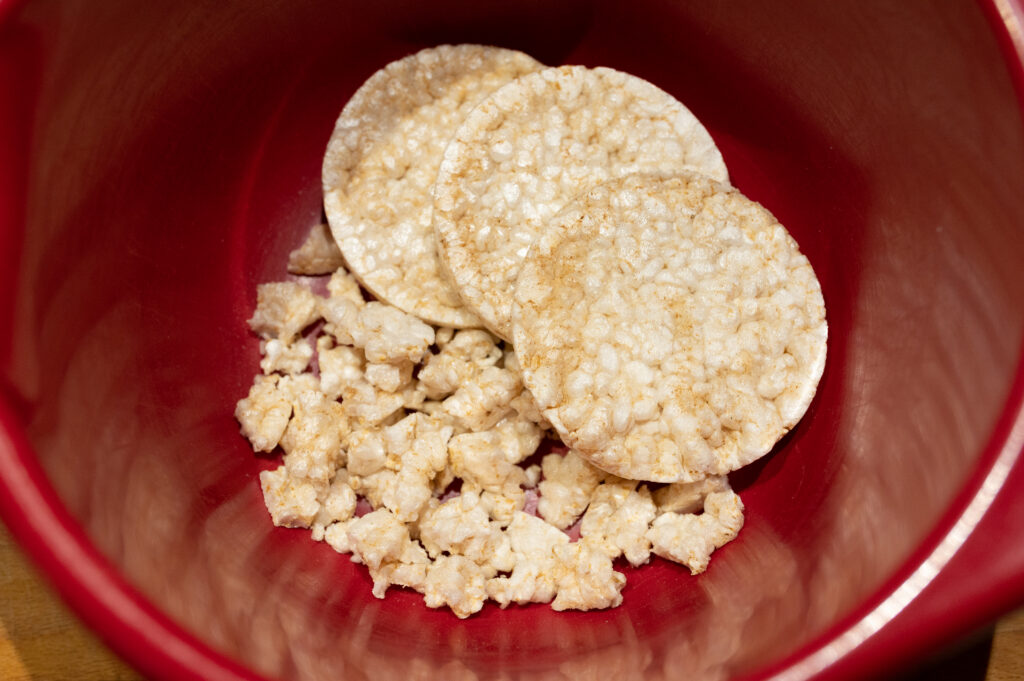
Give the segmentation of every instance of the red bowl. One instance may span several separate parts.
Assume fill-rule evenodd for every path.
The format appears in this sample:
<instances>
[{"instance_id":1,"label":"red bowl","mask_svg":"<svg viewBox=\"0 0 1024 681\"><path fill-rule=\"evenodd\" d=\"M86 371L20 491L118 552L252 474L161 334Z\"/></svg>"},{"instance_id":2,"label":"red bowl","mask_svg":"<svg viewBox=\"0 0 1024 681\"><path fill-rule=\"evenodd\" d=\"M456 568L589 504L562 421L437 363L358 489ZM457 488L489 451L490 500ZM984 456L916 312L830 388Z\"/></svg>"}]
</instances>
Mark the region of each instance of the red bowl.
<instances>
[{"instance_id":1,"label":"red bowl","mask_svg":"<svg viewBox=\"0 0 1024 681\"><path fill-rule=\"evenodd\" d=\"M1024 599L1024 370L1024 150L1021 5L1013 0L894 3L884 0L691 2L636 0L626 3L297 2L261 3L16 2L0 0L0 512L13 533L76 611L117 651L152 679L659 679L845 679L877 677L973 630ZM376 601L364 570L303 533L273 528L262 504L256 474L274 462L253 455L231 414L256 370L259 347L246 328L258 282L284 278L286 254L321 217L320 161L334 118L352 91L377 68L420 47L445 42L485 42L520 48L547 62L611 66L645 77L680 98L704 121L721 147L736 185L772 210L796 237L821 278L831 326L828 364L810 413L770 456L733 477L749 508L746 528L700 578L662 560L630 574L621 609L557 615L544 606L493 608L463 622L404 591Z\"/></svg>"}]
</instances>

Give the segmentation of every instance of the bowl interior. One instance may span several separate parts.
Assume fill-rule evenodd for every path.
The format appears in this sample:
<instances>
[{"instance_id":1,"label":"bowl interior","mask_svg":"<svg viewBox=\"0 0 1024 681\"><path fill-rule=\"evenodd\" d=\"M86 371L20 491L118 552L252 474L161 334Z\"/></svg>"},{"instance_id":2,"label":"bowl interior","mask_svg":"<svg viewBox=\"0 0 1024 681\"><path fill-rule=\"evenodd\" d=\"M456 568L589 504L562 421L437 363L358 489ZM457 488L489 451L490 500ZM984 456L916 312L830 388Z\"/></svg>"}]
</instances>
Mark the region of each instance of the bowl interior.
<instances>
[{"instance_id":1,"label":"bowl interior","mask_svg":"<svg viewBox=\"0 0 1024 681\"><path fill-rule=\"evenodd\" d=\"M550 3L177 3L164 7L115 0L101 4L30 3L7 29L6 49L17 58L26 97L15 107L31 134L16 139L29 153L22 182L24 231L8 230L11 286L1 309L12 321L0 343L6 389L57 492L97 546L147 598L199 638L262 674L290 679L426 677L442 668L445 678L512 678L550 671L550 678L720 678L764 675L861 615L912 569L985 469L994 426L1003 415L1022 341L1024 144L1017 98L989 15L973 2L895 4L883 1L701 2ZM365 571L302 532L272 528L255 476L277 459L252 455L231 414L258 369L258 342L246 329L258 282L284 279L287 254L321 218L320 162L334 119L353 90L383 63L442 41L492 43L525 50L545 62L611 66L647 78L683 101L706 125L723 151L734 184L774 212L800 243L822 282L830 326L829 362L810 412L769 456L732 477L748 508L746 528L699 579L663 560L629 573L621 609L557 615L544 606L486 610L466 621L424 607L419 595L398 591L376 601Z\"/></svg>"}]
</instances>

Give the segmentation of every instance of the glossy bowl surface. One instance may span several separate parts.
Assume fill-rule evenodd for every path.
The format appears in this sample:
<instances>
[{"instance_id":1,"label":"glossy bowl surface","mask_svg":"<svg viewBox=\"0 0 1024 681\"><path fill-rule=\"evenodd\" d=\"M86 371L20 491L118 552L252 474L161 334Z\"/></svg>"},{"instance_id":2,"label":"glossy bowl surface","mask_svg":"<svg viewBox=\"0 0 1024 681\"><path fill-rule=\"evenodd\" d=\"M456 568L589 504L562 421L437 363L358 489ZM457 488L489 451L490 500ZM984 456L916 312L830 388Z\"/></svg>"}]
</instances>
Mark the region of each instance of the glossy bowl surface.
<instances>
[{"instance_id":1,"label":"glossy bowl surface","mask_svg":"<svg viewBox=\"0 0 1024 681\"><path fill-rule=\"evenodd\" d=\"M1021 9L1015 2L857 0L711 3L697 1L440 3L393 2L15 2L0 0L0 515L72 606L121 654L152 679L629 679L877 679L1024 601L1024 377L1024 128L1021 113ZM253 455L231 415L258 365L257 340L246 331L257 283L284 278L286 255L321 217L320 161L334 118L352 91L383 63L442 41L493 43L522 49L548 63L607 65L645 77L680 98L702 119L721 147L735 184L773 211L795 236L819 274L828 308L831 341L826 371L809 414L769 457L733 476L749 510L746 528L699 579L663 561L630 573L621 609L557 615L545 607L492 608L463 622L403 591L375 601L365 571L305 534L271 527L255 476L276 461Z\"/></svg>"}]
</instances>

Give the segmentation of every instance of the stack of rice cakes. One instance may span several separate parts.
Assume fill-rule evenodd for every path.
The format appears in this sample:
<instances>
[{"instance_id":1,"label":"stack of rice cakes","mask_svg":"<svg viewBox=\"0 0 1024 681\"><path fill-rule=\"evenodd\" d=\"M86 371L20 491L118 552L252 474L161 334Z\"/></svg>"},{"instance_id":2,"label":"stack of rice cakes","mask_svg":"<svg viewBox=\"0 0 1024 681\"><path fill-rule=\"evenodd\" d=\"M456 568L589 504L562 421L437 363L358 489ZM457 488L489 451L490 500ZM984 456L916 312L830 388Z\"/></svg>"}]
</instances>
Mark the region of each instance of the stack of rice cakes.
<instances>
[{"instance_id":1,"label":"stack of rice cakes","mask_svg":"<svg viewBox=\"0 0 1024 681\"><path fill-rule=\"evenodd\" d=\"M473 494L432 502L432 509L464 507L476 524L495 524L511 541L500 566L480 566L481 551L468 557L435 526L406 522L409 541L422 537L433 561L416 584L432 607L447 604L461 617L473 613L487 596L502 604L553 600L557 609L617 606L623 581L609 562L622 555L633 565L645 564L653 552L702 572L714 550L735 537L743 523L743 505L724 475L764 455L805 414L823 370L827 335L823 299L814 271L786 230L764 209L729 185L725 164L709 133L684 105L646 81L612 69L569 66L546 68L520 52L464 44L427 49L380 70L355 94L338 119L323 164L325 207L331 231L353 275L379 300L437 326L437 334L483 327L506 342L504 363L519 374L530 396L518 408L566 443L570 452L545 456L541 472L524 470L520 486L538 491L537 511L565 541L535 527L531 504L487 518ZM455 566L467 570L459 582L475 594L470 606L449 602L428 584L451 587ZM334 529L332 545L360 557L355 517ZM444 421L444 406L431 413Z\"/></svg>"}]
</instances>

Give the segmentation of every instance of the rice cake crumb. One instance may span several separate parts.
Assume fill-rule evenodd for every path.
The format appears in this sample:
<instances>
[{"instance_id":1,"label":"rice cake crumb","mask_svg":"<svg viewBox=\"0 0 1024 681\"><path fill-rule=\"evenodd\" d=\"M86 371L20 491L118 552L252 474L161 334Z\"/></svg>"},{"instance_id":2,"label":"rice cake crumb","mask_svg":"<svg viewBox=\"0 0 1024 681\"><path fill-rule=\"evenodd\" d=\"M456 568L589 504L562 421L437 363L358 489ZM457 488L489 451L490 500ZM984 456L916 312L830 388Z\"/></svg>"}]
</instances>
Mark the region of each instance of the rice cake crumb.
<instances>
[{"instance_id":1,"label":"rice cake crumb","mask_svg":"<svg viewBox=\"0 0 1024 681\"><path fill-rule=\"evenodd\" d=\"M344 266L344 260L327 224L323 223L315 226L311 229L302 245L289 254L287 268L289 273L310 276L329 274Z\"/></svg>"},{"instance_id":2,"label":"rice cake crumb","mask_svg":"<svg viewBox=\"0 0 1024 681\"><path fill-rule=\"evenodd\" d=\"M821 288L809 263L789 234L766 209L729 187L702 175L639 175L613 181L589 191L556 217L532 248L522 268L516 290L515 344L526 385L565 443L596 466L621 477L662 482L687 482L730 472L766 454L806 411L823 370L827 332Z\"/></svg>"},{"instance_id":3,"label":"rice cake crumb","mask_svg":"<svg viewBox=\"0 0 1024 681\"><path fill-rule=\"evenodd\" d=\"M304 372L313 356L313 347L303 339L290 344L276 338L272 338L261 342L261 353L263 357L260 363L260 367L265 374L269 374L277 372L294 375Z\"/></svg>"},{"instance_id":4,"label":"rice cake crumb","mask_svg":"<svg viewBox=\"0 0 1024 681\"><path fill-rule=\"evenodd\" d=\"M515 562L508 534L502 531L501 526L490 518L486 510L482 505L480 495L472 492L466 492L434 506L425 513L419 524L419 538L432 559L445 552L470 558L482 568L489 579L499 572L509 572L514 566Z\"/></svg>"},{"instance_id":5,"label":"rice cake crumb","mask_svg":"<svg viewBox=\"0 0 1024 681\"><path fill-rule=\"evenodd\" d=\"M240 425L242 435L248 439L254 451L270 452L277 446L287 427L292 414L293 406L286 393L278 389L279 377L275 375L257 377L250 389L248 395L237 402L235 416Z\"/></svg>"},{"instance_id":6,"label":"rice cake crumb","mask_svg":"<svg viewBox=\"0 0 1024 681\"><path fill-rule=\"evenodd\" d=\"M541 464L543 477L539 484L540 496L538 503L538 513L546 521L563 530L571 526L591 502L591 497L606 473L593 466L570 449L564 456L559 454L549 454L544 457Z\"/></svg>"},{"instance_id":7,"label":"rice cake crumb","mask_svg":"<svg viewBox=\"0 0 1024 681\"><path fill-rule=\"evenodd\" d=\"M440 555L429 566L423 591L425 604L433 609L447 605L458 618L465 618L481 609L487 597L485 572L475 562L465 556L455 555Z\"/></svg>"},{"instance_id":8,"label":"rice cake crumb","mask_svg":"<svg viewBox=\"0 0 1024 681\"><path fill-rule=\"evenodd\" d=\"M505 608L510 603L524 604L532 602L547 603L554 599L558 591L558 583L561 572L556 552L559 547L568 545L569 537L555 527L532 515L517 510L506 530L516 562L510 574L494 577L486 583L487 596Z\"/></svg>"},{"instance_id":9,"label":"rice cake crumb","mask_svg":"<svg viewBox=\"0 0 1024 681\"><path fill-rule=\"evenodd\" d=\"M259 477L264 496L264 500L275 526L309 528L320 508L317 488L311 481L292 478L283 465L276 469L261 472Z\"/></svg>"},{"instance_id":10,"label":"rice cake crumb","mask_svg":"<svg viewBox=\"0 0 1024 681\"><path fill-rule=\"evenodd\" d=\"M433 217L442 259L464 301L494 333L507 340L512 339L511 300L520 262L549 219L574 196L605 180L642 171L669 171L692 167L721 181L728 179L725 164L710 135L688 109L667 93L639 78L612 69L563 66L528 74L499 89L467 116L445 151L436 180Z\"/></svg>"},{"instance_id":11,"label":"rice cake crumb","mask_svg":"<svg viewBox=\"0 0 1024 681\"><path fill-rule=\"evenodd\" d=\"M691 482L673 483L656 490L652 496L659 512L690 513L695 513L703 510L704 501L708 494L725 491L731 489L727 476L710 476L702 480Z\"/></svg>"},{"instance_id":12,"label":"rice cake crumb","mask_svg":"<svg viewBox=\"0 0 1024 681\"><path fill-rule=\"evenodd\" d=\"M625 575L614 570L612 559L605 553L597 549L587 541L583 540L556 547L556 555L560 563L561 573L558 580L557 595L551 605L554 611L573 610L587 610L617 607L622 601L621 591L627 581Z\"/></svg>"},{"instance_id":13,"label":"rice cake crumb","mask_svg":"<svg viewBox=\"0 0 1024 681\"><path fill-rule=\"evenodd\" d=\"M729 491L710 493L704 501L704 513L699 515L691 514L663 513L654 520L646 536L651 543L653 553L688 566L694 575L701 573L707 568L711 553L736 537L744 523L744 506L740 498L734 491Z\"/></svg>"},{"instance_id":14,"label":"rice cake crumb","mask_svg":"<svg viewBox=\"0 0 1024 681\"><path fill-rule=\"evenodd\" d=\"M637 486L637 482L616 478L599 485L594 491L589 505L581 522L580 533L582 537L613 559L623 554L631 565L638 566L647 563L650 557L651 543L647 536L650 525L658 514L649 489L645 486Z\"/></svg>"},{"instance_id":15,"label":"rice cake crumb","mask_svg":"<svg viewBox=\"0 0 1024 681\"><path fill-rule=\"evenodd\" d=\"M248 322L251 329L265 339L279 339L285 343L291 343L301 331L315 322L320 318L316 297L308 287L296 282L263 283L257 287L257 307L252 317Z\"/></svg>"}]
</instances>

